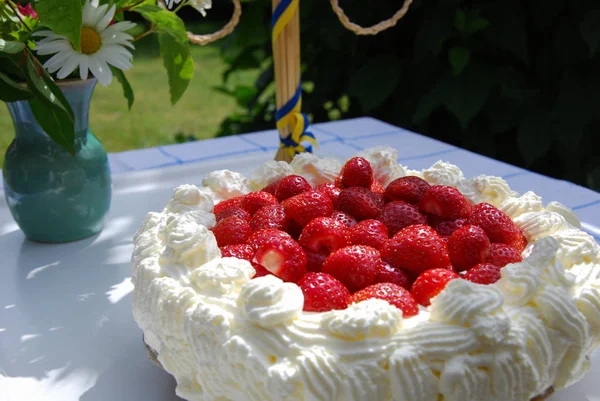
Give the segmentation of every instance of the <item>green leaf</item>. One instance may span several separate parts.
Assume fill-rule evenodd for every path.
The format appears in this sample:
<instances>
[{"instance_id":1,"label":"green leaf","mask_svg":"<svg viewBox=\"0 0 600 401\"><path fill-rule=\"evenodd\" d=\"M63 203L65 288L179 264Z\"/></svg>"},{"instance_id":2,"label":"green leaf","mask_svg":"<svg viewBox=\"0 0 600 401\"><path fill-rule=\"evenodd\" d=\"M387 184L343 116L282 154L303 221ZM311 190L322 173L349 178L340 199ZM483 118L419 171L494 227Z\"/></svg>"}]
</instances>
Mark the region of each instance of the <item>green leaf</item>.
<instances>
[{"instance_id":1,"label":"green leaf","mask_svg":"<svg viewBox=\"0 0 600 401\"><path fill-rule=\"evenodd\" d=\"M433 14L427 17L421 25L414 41L414 53L415 61L420 62L428 55L433 54L437 56L444 43L449 39L452 34L452 29L453 19L452 14L443 10L438 8Z\"/></svg>"},{"instance_id":2,"label":"green leaf","mask_svg":"<svg viewBox=\"0 0 600 401\"><path fill-rule=\"evenodd\" d=\"M73 45L80 52L81 46L82 10L81 0L43 0L35 3L35 9L39 17L40 23L48 27L56 34L65 36Z\"/></svg>"},{"instance_id":3,"label":"green leaf","mask_svg":"<svg viewBox=\"0 0 600 401\"><path fill-rule=\"evenodd\" d=\"M0 53L11 54L16 54L20 52L25 48L25 44L21 42L9 41L0 38Z\"/></svg>"},{"instance_id":4,"label":"green leaf","mask_svg":"<svg viewBox=\"0 0 600 401\"><path fill-rule=\"evenodd\" d=\"M589 48L590 52L590 56L594 56L597 50L600 43L600 10L594 10L585 15L580 25L580 31L583 38L587 44Z\"/></svg>"},{"instance_id":5,"label":"green leaf","mask_svg":"<svg viewBox=\"0 0 600 401\"><path fill-rule=\"evenodd\" d=\"M473 34L482 30L486 28L490 25L489 21L481 17L474 17L476 18L471 18L468 22L465 31L470 34Z\"/></svg>"},{"instance_id":6,"label":"green leaf","mask_svg":"<svg viewBox=\"0 0 600 401\"><path fill-rule=\"evenodd\" d=\"M467 15L464 10L460 9L457 9L456 12L454 22L454 26L457 31L461 32L465 32L467 28Z\"/></svg>"},{"instance_id":7,"label":"green leaf","mask_svg":"<svg viewBox=\"0 0 600 401\"><path fill-rule=\"evenodd\" d=\"M452 67L453 72L455 76L460 74L468 64L470 57L470 50L464 47L460 46L453 46L449 51L449 61Z\"/></svg>"},{"instance_id":8,"label":"green leaf","mask_svg":"<svg viewBox=\"0 0 600 401\"><path fill-rule=\"evenodd\" d=\"M432 91L420 98L417 108L413 117L413 123L418 123L423 121L428 118L431 113L438 108L442 104L433 91Z\"/></svg>"},{"instance_id":9,"label":"green leaf","mask_svg":"<svg viewBox=\"0 0 600 401\"><path fill-rule=\"evenodd\" d=\"M30 89L35 93L36 97L52 106L63 110L68 113L73 121L74 119L73 112L68 102L59 87L54 82L45 69L40 65L38 61L29 56L26 61L26 77Z\"/></svg>"},{"instance_id":10,"label":"green leaf","mask_svg":"<svg viewBox=\"0 0 600 401\"><path fill-rule=\"evenodd\" d=\"M7 76L0 72L0 100L7 102L11 102L28 99L32 97L31 91L24 86L22 86L15 82Z\"/></svg>"},{"instance_id":11,"label":"green leaf","mask_svg":"<svg viewBox=\"0 0 600 401\"><path fill-rule=\"evenodd\" d=\"M115 67L111 66L111 70L121 84L122 85L124 97L127 99L128 105L130 111L135 99L134 94L132 88L123 71Z\"/></svg>"},{"instance_id":12,"label":"green leaf","mask_svg":"<svg viewBox=\"0 0 600 401\"><path fill-rule=\"evenodd\" d=\"M350 80L347 92L348 96L353 96L357 98L361 106L363 112L368 112L378 107L392 94L399 82L401 73L401 61L396 57L392 55L381 55L367 61L356 73Z\"/></svg>"},{"instance_id":13,"label":"green leaf","mask_svg":"<svg viewBox=\"0 0 600 401\"><path fill-rule=\"evenodd\" d=\"M161 54L165 68L167 69L169 86L170 87L171 103L176 104L186 90L194 74L194 65L188 44L183 44L175 39L169 34L160 32L158 35Z\"/></svg>"},{"instance_id":14,"label":"green leaf","mask_svg":"<svg viewBox=\"0 0 600 401\"><path fill-rule=\"evenodd\" d=\"M549 151L552 146L553 140L551 128L552 124L549 113L541 111L536 112L536 113L526 116L519 125L517 133L517 140L518 146L526 162L529 166Z\"/></svg>"},{"instance_id":15,"label":"green leaf","mask_svg":"<svg viewBox=\"0 0 600 401\"><path fill-rule=\"evenodd\" d=\"M519 5L511 2L498 1L483 5L482 10L486 19L490 21L490 26L481 32L492 47L497 47L511 53L525 63L528 63L529 57L527 48L528 40L527 36L525 14Z\"/></svg>"},{"instance_id":16,"label":"green leaf","mask_svg":"<svg viewBox=\"0 0 600 401\"><path fill-rule=\"evenodd\" d=\"M139 13L147 20L157 27L160 32L164 32L170 36L176 41L183 45L188 43L187 34L184 23L176 14L163 9L157 6L151 5L145 5L132 9Z\"/></svg>"}]
</instances>

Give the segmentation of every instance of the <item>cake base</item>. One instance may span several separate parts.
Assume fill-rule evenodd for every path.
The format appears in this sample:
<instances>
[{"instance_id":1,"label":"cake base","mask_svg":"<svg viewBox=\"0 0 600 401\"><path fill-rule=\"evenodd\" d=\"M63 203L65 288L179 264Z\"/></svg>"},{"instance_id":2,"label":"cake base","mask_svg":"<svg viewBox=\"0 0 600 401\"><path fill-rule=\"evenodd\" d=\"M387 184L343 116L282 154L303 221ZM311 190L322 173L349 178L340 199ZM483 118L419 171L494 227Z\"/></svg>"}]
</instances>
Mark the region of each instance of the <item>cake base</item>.
<instances>
[{"instance_id":1,"label":"cake base","mask_svg":"<svg viewBox=\"0 0 600 401\"><path fill-rule=\"evenodd\" d=\"M144 346L151 360L155 365L164 370L163 367L158 359L158 355L156 351L149 346L143 341ZM554 388L550 387L543 393L538 396L530 400L532 401L544 401L554 393Z\"/></svg>"}]
</instances>

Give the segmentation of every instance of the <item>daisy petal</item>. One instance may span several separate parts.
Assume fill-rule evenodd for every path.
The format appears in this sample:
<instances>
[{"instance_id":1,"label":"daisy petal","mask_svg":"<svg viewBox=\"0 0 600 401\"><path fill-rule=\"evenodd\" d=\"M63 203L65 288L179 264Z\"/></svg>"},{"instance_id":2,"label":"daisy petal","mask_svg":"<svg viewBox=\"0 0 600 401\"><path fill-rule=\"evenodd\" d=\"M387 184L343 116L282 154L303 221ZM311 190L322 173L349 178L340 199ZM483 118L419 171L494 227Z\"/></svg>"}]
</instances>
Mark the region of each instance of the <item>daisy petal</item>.
<instances>
[{"instance_id":1,"label":"daisy petal","mask_svg":"<svg viewBox=\"0 0 600 401\"><path fill-rule=\"evenodd\" d=\"M96 56L97 57L91 57L89 61L89 66L90 70L94 76L98 79L99 83L104 86L108 86L112 81L112 73L106 62L100 58Z\"/></svg>"},{"instance_id":2,"label":"daisy petal","mask_svg":"<svg viewBox=\"0 0 600 401\"><path fill-rule=\"evenodd\" d=\"M83 54L79 61L79 66L80 78L85 81L88 77L89 63L89 57Z\"/></svg>"},{"instance_id":3,"label":"daisy petal","mask_svg":"<svg viewBox=\"0 0 600 401\"><path fill-rule=\"evenodd\" d=\"M57 73L57 75L56 75L58 79L63 79L67 77L76 69L79 64L79 58L77 54L74 54L67 58L62 67Z\"/></svg>"},{"instance_id":4,"label":"daisy petal","mask_svg":"<svg viewBox=\"0 0 600 401\"><path fill-rule=\"evenodd\" d=\"M114 13L116 8L114 4L113 4L108 13L107 13L96 23L95 27L98 32L101 32L105 30L113 19Z\"/></svg>"}]
</instances>

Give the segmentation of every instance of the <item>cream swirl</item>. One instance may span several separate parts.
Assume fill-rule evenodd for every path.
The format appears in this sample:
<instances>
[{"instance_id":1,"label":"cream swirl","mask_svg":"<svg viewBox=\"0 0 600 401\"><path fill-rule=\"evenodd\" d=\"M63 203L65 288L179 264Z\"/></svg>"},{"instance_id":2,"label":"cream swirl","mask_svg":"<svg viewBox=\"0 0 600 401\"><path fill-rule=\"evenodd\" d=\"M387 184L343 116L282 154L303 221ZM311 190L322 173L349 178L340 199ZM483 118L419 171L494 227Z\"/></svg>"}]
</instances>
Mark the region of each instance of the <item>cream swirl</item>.
<instances>
[{"instance_id":1,"label":"cream swirl","mask_svg":"<svg viewBox=\"0 0 600 401\"><path fill-rule=\"evenodd\" d=\"M513 219L525 213L532 212L539 212L543 210L543 205L541 197L530 191L529 191L519 197L509 197L499 205L499 209L501 210Z\"/></svg>"},{"instance_id":2,"label":"cream swirl","mask_svg":"<svg viewBox=\"0 0 600 401\"><path fill-rule=\"evenodd\" d=\"M528 241L534 241L551 235L558 231L570 227L563 216L557 213L545 211L540 211L538 212L530 212L524 213L513 219L516 226L521 230Z\"/></svg>"},{"instance_id":3,"label":"cream swirl","mask_svg":"<svg viewBox=\"0 0 600 401\"><path fill-rule=\"evenodd\" d=\"M303 176L312 186L315 186L323 183L334 182L341 169L341 165L339 161L331 158L321 158L309 153L303 153L294 157L294 158L290 164L296 174Z\"/></svg>"},{"instance_id":4,"label":"cream swirl","mask_svg":"<svg viewBox=\"0 0 600 401\"><path fill-rule=\"evenodd\" d=\"M361 339L374 336L388 337L395 333L400 329L403 320L401 311L397 308L384 301L376 299L371 299L350 305L346 310L328 312L323 317L322 323L329 332L341 338L350 339Z\"/></svg>"},{"instance_id":5,"label":"cream swirl","mask_svg":"<svg viewBox=\"0 0 600 401\"><path fill-rule=\"evenodd\" d=\"M248 179L239 173L226 170L219 170L209 173L203 180L203 185L211 189L219 200L226 199L246 194L251 192Z\"/></svg>"},{"instance_id":6,"label":"cream swirl","mask_svg":"<svg viewBox=\"0 0 600 401\"><path fill-rule=\"evenodd\" d=\"M512 192L506 181L499 177L481 175L471 179L460 180L457 184L457 187L466 198L474 204L486 202L498 207L503 201L512 196Z\"/></svg>"},{"instance_id":7,"label":"cream swirl","mask_svg":"<svg viewBox=\"0 0 600 401\"><path fill-rule=\"evenodd\" d=\"M294 169L287 162L270 160L265 163L252 173L250 180L250 186L253 191L257 191L262 189L272 183L280 180L295 173Z\"/></svg>"},{"instance_id":8,"label":"cream swirl","mask_svg":"<svg viewBox=\"0 0 600 401\"><path fill-rule=\"evenodd\" d=\"M372 148L359 152L356 156L362 157L369 161L374 171L374 178L380 182L385 187L392 181L406 175L406 169L397 162L398 155L396 150L386 146L381 146Z\"/></svg>"},{"instance_id":9,"label":"cream swirl","mask_svg":"<svg viewBox=\"0 0 600 401\"><path fill-rule=\"evenodd\" d=\"M456 166L452 164L440 161L438 161L430 168L423 171L423 178L432 185L444 185L457 187L461 181L465 178L461 170Z\"/></svg>"}]
</instances>

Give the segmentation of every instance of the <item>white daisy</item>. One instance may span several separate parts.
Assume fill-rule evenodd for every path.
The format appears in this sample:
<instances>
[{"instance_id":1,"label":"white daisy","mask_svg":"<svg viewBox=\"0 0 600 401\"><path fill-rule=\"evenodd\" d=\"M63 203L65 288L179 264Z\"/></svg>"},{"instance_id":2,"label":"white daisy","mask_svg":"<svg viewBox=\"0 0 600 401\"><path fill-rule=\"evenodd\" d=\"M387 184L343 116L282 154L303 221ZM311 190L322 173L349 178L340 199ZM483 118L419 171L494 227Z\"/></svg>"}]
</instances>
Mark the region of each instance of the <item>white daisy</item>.
<instances>
[{"instance_id":1,"label":"white daisy","mask_svg":"<svg viewBox=\"0 0 600 401\"><path fill-rule=\"evenodd\" d=\"M89 70L96 77L101 84L105 86L110 84L112 80L112 73L108 64L122 70L126 70L132 67L132 53L125 47L134 48L130 41L134 38L123 31L133 28L135 24L129 21L119 22L109 26L114 16L115 10L115 4L109 10L107 4L99 6L98 0L86 0L82 10L81 52L76 51L68 40L64 36L58 35L48 30L38 32L34 35L45 37L36 44L36 50L39 55L47 55L57 53L47 61L43 66L51 73L57 72L56 77L60 79L67 78L78 66L81 80L87 79Z\"/></svg>"},{"instance_id":2,"label":"white daisy","mask_svg":"<svg viewBox=\"0 0 600 401\"><path fill-rule=\"evenodd\" d=\"M189 4L197 10L204 16L206 16L206 12L205 10L211 9L212 5L212 4L211 0L190 0Z\"/></svg>"}]
</instances>

